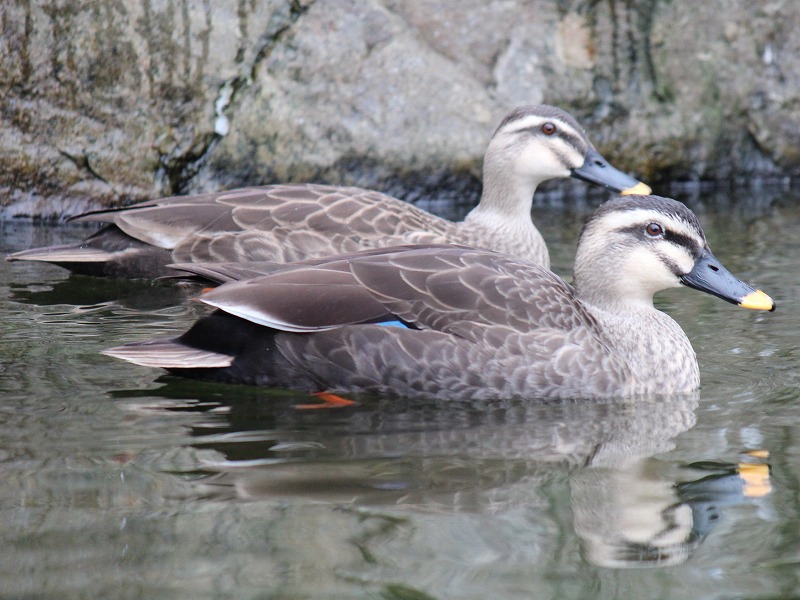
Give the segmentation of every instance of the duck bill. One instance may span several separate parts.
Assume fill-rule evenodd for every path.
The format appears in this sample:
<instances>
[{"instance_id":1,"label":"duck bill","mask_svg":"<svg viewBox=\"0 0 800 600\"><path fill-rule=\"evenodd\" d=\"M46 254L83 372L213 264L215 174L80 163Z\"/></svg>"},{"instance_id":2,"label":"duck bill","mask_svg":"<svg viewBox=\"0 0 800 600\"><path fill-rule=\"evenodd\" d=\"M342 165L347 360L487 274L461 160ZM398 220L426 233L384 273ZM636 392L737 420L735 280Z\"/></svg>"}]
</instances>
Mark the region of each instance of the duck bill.
<instances>
[{"instance_id":1,"label":"duck bill","mask_svg":"<svg viewBox=\"0 0 800 600\"><path fill-rule=\"evenodd\" d=\"M583 165L571 170L571 176L592 183L597 184L624 195L636 194L641 195L649 195L652 191L650 187L614 167L596 150L592 148L586 154Z\"/></svg>"},{"instance_id":2,"label":"duck bill","mask_svg":"<svg viewBox=\"0 0 800 600\"><path fill-rule=\"evenodd\" d=\"M750 309L771 311L775 310L775 305L771 298L763 292L754 288L738 279L723 266L707 248L696 261L693 270L680 278L681 283L687 286L716 296L731 303Z\"/></svg>"}]
</instances>

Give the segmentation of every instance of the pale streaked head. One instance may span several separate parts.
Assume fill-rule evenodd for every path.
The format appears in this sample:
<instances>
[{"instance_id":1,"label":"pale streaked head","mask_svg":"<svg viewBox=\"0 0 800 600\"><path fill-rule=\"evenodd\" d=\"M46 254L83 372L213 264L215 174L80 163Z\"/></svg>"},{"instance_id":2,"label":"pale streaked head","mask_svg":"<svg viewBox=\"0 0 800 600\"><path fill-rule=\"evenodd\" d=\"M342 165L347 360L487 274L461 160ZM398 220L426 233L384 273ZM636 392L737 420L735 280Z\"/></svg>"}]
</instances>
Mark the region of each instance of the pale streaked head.
<instances>
[{"instance_id":1,"label":"pale streaked head","mask_svg":"<svg viewBox=\"0 0 800 600\"><path fill-rule=\"evenodd\" d=\"M652 307L653 294L663 289L685 285L716 296L747 308L773 310L774 304L769 297L736 278L715 258L708 247L704 233L694 213L676 200L654 196L621 196L602 205L588 220L582 232L575 264L575 284L580 296L600 306L615 307L622 305Z\"/></svg>"}]
</instances>

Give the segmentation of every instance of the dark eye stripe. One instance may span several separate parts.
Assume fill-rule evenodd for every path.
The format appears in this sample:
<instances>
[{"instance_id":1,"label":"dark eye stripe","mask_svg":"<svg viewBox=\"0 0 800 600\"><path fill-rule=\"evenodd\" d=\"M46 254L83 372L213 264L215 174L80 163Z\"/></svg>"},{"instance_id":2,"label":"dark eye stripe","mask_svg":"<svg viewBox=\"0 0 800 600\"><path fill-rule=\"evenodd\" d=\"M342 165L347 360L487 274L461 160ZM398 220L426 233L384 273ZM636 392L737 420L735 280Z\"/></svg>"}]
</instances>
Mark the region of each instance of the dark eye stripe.
<instances>
[{"instance_id":1,"label":"dark eye stripe","mask_svg":"<svg viewBox=\"0 0 800 600\"><path fill-rule=\"evenodd\" d=\"M695 257L699 255L703 247L698 244L696 238L670 230L666 227L663 238L653 238L645 235L645 231L646 225L640 224L624 227L619 229L620 232L629 234L650 240L663 239L674 244L685 248Z\"/></svg>"},{"instance_id":2,"label":"dark eye stripe","mask_svg":"<svg viewBox=\"0 0 800 600\"><path fill-rule=\"evenodd\" d=\"M665 256L659 254L658 257L672 273L677 274L682 274L683 270L673 261L669 257Z\"/></svg>"},{"instance_id":3,"label":"dark eye stripe","mask_svg":"<svg viewBox=\"0 0 800 600\"><path fill-rule=\"evenodd\" d=\"M677 233L666 228L664 238L665 240L684 247L689 250L692 256L697 257L703 248L698 244L696 239L684 234Z\"/></svg>"},{"instance_id":4,"label":"dark eye stripe","mask_svg":"<svg viewBox=\"0 0 800 600\"><path fill-rule=\"evenodd\" d=\"M646 226L644 223L617 229L620 232L630 234L640 240L646 240L652 242L663 240L684 248L696 260L701 253L703 248L694 237L672 231L666 227L664 236L652 237L646 234ZM677 275L684 274L680 266L668 256L659 252L654 252L659 260L673 273Z\"/></svg>"},{"instance_id":5,"label":"dark eye stripe","mask_svg":"<svg viewBox=\"0 0 800 600\"><path fill-rule=\"evenodd\" d=\"M583 137L577 135L572 131L561 125L555 135L563 139L566 143L570 145L582 154L585 154L587 149L587 145Z\"/></svg>"},{"instance_id":6,"label":"dark eye stripe","mask_svg":"<svg viewBox=\"0 0 800 600\"><path fill-rule=\"evenodd\" d=\"M552 137L561 138L580 153L585 154L588 148L585 138L575 132L566 124L556 121L552 121L556 126L557 130ZM542 131L542 123L532 126L517 130L513 133L517 134L525 132L532 135L547 136Z\"/></svg>"}]
</instances>

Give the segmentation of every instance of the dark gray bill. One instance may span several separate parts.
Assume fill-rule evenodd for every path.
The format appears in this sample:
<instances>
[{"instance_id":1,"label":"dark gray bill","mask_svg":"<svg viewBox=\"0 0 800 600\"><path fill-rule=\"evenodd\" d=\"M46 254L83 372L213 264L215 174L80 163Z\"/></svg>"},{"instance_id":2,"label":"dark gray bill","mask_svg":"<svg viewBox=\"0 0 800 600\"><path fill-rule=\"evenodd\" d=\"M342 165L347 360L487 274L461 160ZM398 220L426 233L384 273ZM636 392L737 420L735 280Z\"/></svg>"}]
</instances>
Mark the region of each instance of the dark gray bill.
<instances>
[{"instance_id":1,"label":"dark gray bill","mask_svg":"<svg viewBox=\"0 0 800 600\"><path fill-rule=\"evenodd\" d=\"M651 193L650 187L614 167L596 150L592 148L587 152L583 165L571 170L571 176L588 182L597 184L624 195L635 194L647 195Z\"/></svg>"},{"instance_id":2,"label":"dark gray bill","mask_svg":"<svg viewBox=\"0 0 800 600\"><path fill-rule=\"evenodd\" d=\"M771 311L775 310L775 305L771 298L763 292L754 288L738 279L723 266L707 248L696 261L693 270L680 278L681 282L687 286L716 296L731 303L750 309Z\"/></svg>"}]
</instances>

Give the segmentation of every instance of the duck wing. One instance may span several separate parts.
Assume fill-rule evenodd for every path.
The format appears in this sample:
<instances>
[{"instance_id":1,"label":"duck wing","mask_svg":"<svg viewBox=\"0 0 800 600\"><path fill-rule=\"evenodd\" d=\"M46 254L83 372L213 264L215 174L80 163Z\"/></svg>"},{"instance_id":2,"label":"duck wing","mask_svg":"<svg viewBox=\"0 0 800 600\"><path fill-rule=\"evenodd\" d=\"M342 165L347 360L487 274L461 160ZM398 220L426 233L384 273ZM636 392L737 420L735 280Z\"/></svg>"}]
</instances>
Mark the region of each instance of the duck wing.
<instances>
[{"instance_id":1,"label":"duck wing","mask_svg":"<svg viewBox=\"0 0 800 600\"><path fill-rule=\"evenodd\" d=\"M403 246L394 247L384 247L372 248L351 253L332 256L323 256L316 258L292 262L288 264L269 260L232 262L188 262L172 263L166 266L175 272L166 278L178 278L193 277L217 284L221 284L233 281L241 281L259 278L285 269L295 269L301 267L325 265L353 257L363 257L396 252ZM437 245L443 247L447 245Z\"/></svg>"},{"instance_id":2,"label":"duck wing","mask_svg":"<svg viewBox=\"0 0 800 600\"><path fill-rule=\"evenodd\" d=\"M143 206L137 205L128 209L90 213L72 219L78 222L101 222L110 223L135 240L157 247L171 250L182 243L188 236L200 233L210 236L224 232L243 231L235 221L230 208L215 202L212 196L203 196L198 198L184 198L182 202L175 201L163 204Z\"/></svg>"},{"instance_id":3,"label":"duck wing","mask_svg":"<svg viewBox=\"0 0 800 600\"><path fill-rule=\"evenodd\" d=\"M183 279L187 278L200 280L214 284L221 284L229 282L258 278L287 267L285 264L268 261L245 261L243 262L224 262L172 263L167 266L175 272L171 275L164 278L169 279Z\"/></svg>"},{"instance_id":4,"label":"duck wing","mask_svg":"<svg viewBox=\"0 0 800 600\"><path fill-rule=\"evenodd\" d=\"M292 184L237 189L233 191L187 197L172 197L140 203L126 208L91 212L73 219L78 222L99 222L112 223L132 237L163 248L175 249L193 235L212 239L219 234L247 231L263 232L303 230L355 238L395 236L422 230L444 231L447 222L394 197L378 192L359 188L306 184Z\"/></svg>"},{"instance_id":5,"label":"duck wing","mask_svg":"<svg viewBox=\"0 0 800 600\"><path fill-rule=\"evenodd\" d=\"M57 247L37 248L9 255L8 260L35 260L51 262L80 273L131 277L154 277L168 275L167 263L267 261L280 263L359 251L365 248L411 243L440 243L458 241L458 225L416 208L412 205L382 193L359 188L306 184L290 184L248 188L189 197L172 197L143 202L129 207L91 212L72 219L77 222L98 222L107 225L82 242Z\"/></svg>"},{"instance_id":6,"label":"duck wing","mask_svg":"<svg viewBox=\"0 0 800 600\"><path fill-rule=\"evenodd\" d=\"M500 326L521 333L547 328L567 330L594 321L574 295L573 289L557 276L540 267L507 255L463 247L443 245L413 245L373 250L366 252L293 264L265 276L244 281L227 283L201 297L202 301L246 320L284 331L314 331L337 328L349 324L399 320L416 328L434 330L469 338L476 336L475 329L487 326Z\"/></svg>"},{"instance_id":7,"label":"duck wing","mask_svg":"<svg viewBox=\"0 0 800 600\"><path fill-rule=\"evenodd\" d=\"M365 247L403 243L446 242L453 224L388 195L366 189L308 184L293 184L238 189L234 191L190 197L174 197L142 203L125 209L93 212L74 219L81 222L110 222L136 241L171 251L174 262L208 262L256 260L287 262L313 257L357 251Z\"/></svg>"}]
</instances>

